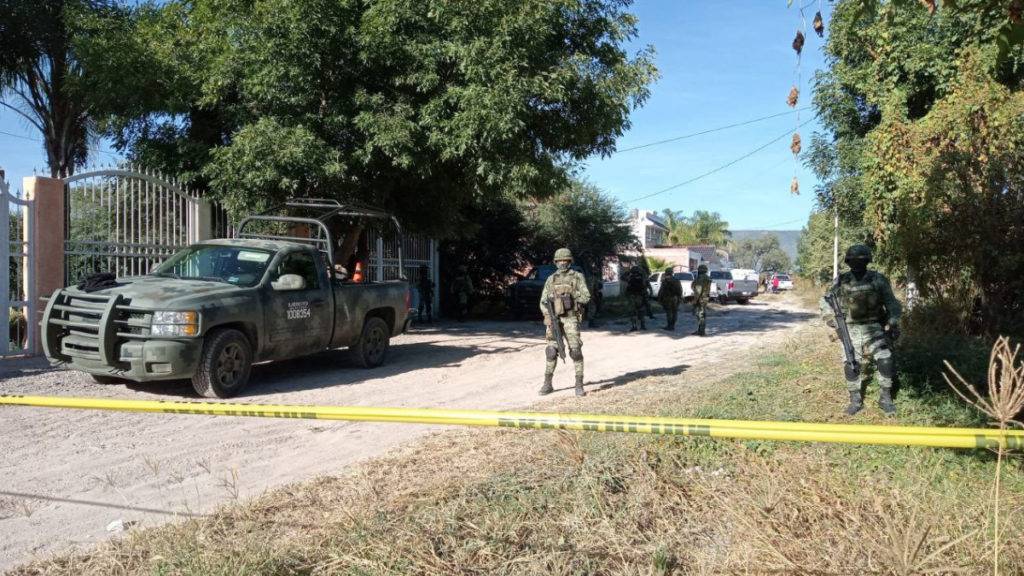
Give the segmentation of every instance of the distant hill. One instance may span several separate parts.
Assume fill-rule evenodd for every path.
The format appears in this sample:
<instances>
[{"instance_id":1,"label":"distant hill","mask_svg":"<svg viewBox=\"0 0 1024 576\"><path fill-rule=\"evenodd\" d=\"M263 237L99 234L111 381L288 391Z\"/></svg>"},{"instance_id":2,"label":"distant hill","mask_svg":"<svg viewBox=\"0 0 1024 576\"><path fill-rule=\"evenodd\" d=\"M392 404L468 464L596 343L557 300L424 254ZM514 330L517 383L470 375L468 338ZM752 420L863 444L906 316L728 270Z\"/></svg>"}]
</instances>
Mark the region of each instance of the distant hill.
<instances>
[{"instance_id":1,"label":"distant hill","mask_svg":"<svg viewBox=\"0 0 1024 576\"><path fill-rule=\"evenodd\" d=\"M797 256L797 244L802 230L733 230L731 232L733 241L739 241L763 237L769 235L773 235L777 236L781 247L794 263Z\"/></svg>"}]
</instances>

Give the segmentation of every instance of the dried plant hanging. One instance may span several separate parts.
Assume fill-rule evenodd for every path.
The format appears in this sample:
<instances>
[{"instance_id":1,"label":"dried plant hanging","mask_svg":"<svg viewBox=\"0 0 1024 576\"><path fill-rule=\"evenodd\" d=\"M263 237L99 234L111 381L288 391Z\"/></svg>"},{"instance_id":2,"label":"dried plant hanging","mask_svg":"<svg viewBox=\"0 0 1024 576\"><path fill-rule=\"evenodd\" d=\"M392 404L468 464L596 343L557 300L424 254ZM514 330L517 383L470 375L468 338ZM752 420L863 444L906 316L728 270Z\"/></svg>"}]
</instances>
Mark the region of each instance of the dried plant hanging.
<instances>
[{"instance_id":1,"label":"dried plant hanging","mask_svg":"<svg viewBox=\"0 0 1024 576\"><path fill-rule=\"evenodd\" d=\"M1009 19L1015 24L1020 24L1022 19L1022 15L1024 15L1024 1L1020 0L1012 0L1009 5L1008 10Z\"/></svg>"},{"instance_id":2,"label":"dried plant hanging","mask_svg":"<svg viewBox=\"0 0 1024 576\"><path fill-rule=\"evenodd\" d=\"M798 30L794 39L792 43L792 47L796 52L798 56L802 53L802 49L804 45L805 41L803 32Z\"/></svg>"},{"instance_id":3,"label":"dried plant hanging","mask_svg":"<svg viewBox=\"0 0 1024 576\"><path fill-rule=\"evenodd\" d=\"M799 195L799 183L797 177L794 175L791 181L790 190L791 194L795 195Z\"/></svg>"},{"instance_id":4,"label":"dried plant hanging","mask_svg":"<svg viewBox=\"0 0 1024 576\"><path fill-rule=\"evenodd\" d=\"M794 133L792 139L791 146L791 150L794 155L799 155L801 148L801 138L799 133Z\"/></svg>"},{"instance_id":5,"label":"dried plant hanging","mask_svg":"<svg viewBox=\"0 0 1024 576\"><path fill-rule=\"evenodd\" d=\"M937 4L936 0L920 0L923 5L926 6L930 14L934 14L937 8Z\"/></svg>"},{"instance_id":6,"label":"dried plant hanging","mask_svg":"<svg viewBox=\"0 0 1024 576\"><path fill-rule=\"evenodd\" d=\"M824 24L822 16L820 11L817 11L812 22L812 27L819 37L823 37L824 31Z\"/></svg>"},{"instance_id":7,"label":"dried plant hanging","mask_svg":"<svg viewBox=\"0 0 1024 576\"><path fill-rule=\"evenodd\" d=\"M787 98L787 104L791 107L796 107L799 97L799 89L794 85L791 89Z\"/></svg>"}]
</instances>

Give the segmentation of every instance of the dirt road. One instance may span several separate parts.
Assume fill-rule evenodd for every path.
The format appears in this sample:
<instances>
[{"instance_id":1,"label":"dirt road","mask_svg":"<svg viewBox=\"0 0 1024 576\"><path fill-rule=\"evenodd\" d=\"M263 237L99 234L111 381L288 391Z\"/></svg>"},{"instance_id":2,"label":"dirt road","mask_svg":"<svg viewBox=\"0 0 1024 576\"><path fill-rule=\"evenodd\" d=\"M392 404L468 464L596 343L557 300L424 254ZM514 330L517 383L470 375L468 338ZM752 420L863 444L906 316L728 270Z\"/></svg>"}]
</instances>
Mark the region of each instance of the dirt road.
<instances>
[{"instance_id":1,"label":"dirt road","mask_svg":"<svg viewBox=\"0 0 1024 576\"><path fill-rule=\"evenodd\" d=\"M92 544L112 535L107 526L119 520L131 526L155 525L182 516L204 513L223 503L316 475L343 473L347 466L437 429L425 426L48 410L20 408L0 408L0 571L38 555ZM299 360L255 367L251 385L238 402L506 409L545 405L536 395L543 375L543 326L538 322L472 322L429 326L395 339L387 365L371 371L358 369L347 351L337 351ZM589 397L578 401L580 411L605 390L651 375L681 373L689 368L708 365L729 355L771 344L806 323L813 316L785 299L713 308L708 319L710 338L684 337L694 329L692 316L683 313L675 334L655 329L630 334L624 322L611 322L583 333ZM135 399L194 399L190 387L179 384L99 386L82 374L50 370L35 360L0 362L0 393L105 397ZM555 398L572 394L572 367L558 366Z\"/></svg>"}]
</instances>

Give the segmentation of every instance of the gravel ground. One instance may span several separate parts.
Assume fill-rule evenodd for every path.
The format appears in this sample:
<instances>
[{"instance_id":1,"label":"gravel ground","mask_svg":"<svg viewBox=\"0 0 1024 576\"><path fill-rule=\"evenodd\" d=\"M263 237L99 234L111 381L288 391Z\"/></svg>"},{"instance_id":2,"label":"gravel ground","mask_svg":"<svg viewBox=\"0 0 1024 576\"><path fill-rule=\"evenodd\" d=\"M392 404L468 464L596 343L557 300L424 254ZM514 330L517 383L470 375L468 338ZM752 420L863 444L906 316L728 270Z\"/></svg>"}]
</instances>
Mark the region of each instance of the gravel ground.
<instances>
[{"instance_id":1,"label":"gravel ground","mask_svg":"<svg viewBox=\"0 0 1024 576\"><path fill-rule=\"evenodd\" d=\"M118 533L119 526L155 525L178 517L205 513L226 502L255 495L274 487L323 474L340 474L353 465L441 427L414 425L283 420L0 407L0 569L73 547L85 548ZM360 369L347 351L332 351L301 359L255 366L250 386L236 401L262 403L506 409L545 406L536 394L543 377L543 327L540 322L471 322L428 325L394 339L387 364L374 370ZM686 308L674 333L659 330L664 318L650 322L647 332L629 333L627 322L610 322L583 333L587 380L591 396L650 375L676 374L778 341L813 318L788 298L766 298L745 306L713 307L708 316L710 338L689 337L695 326ZM97 385L85 374L52 370L38 359L0 361L0 393L141 399L196 399L188 383ZM557 369L554 398L572 394L572 363ZM588 399L579 400L580 411L586 411Z\"/></svg>"}]
</instances>

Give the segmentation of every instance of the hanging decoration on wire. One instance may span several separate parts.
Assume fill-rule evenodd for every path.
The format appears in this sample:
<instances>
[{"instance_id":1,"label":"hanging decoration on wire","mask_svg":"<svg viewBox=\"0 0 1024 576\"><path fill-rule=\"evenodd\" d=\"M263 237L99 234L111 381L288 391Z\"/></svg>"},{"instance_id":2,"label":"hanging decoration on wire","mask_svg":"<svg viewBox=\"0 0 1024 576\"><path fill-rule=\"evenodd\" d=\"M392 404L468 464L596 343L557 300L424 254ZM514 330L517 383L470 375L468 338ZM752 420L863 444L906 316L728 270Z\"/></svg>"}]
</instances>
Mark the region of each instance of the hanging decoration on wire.
<instances>
[{"instance_id":1,"label":"hanging decoration on wire","mask_svg":"<svg viewBox=\"0 0 1024 576\"><path fill-rule=\"evenodd\" d=\"M802 85L802 72L801 68L802 52L806 42L806 23L805 10L813 4L815 0L802 4L798 4L800 23L791 45L796 54L796 64L794 72L794 81L786 100L789 107L796 108L799 102ZM797 173L799 166L799 156L802 149L802 139L798 129L802 125L798 109L796 120L796 126L791 140L790 149L794 157L793 175L790 187L791 194L799 195L799 183ZM818 5L812 23L812 28L819 38L824 38L824 21L821 13L822 7L822 0L817 0ZM787 8L793 4L792 0L787 0Z\"/></svg>"}]
</instances>

